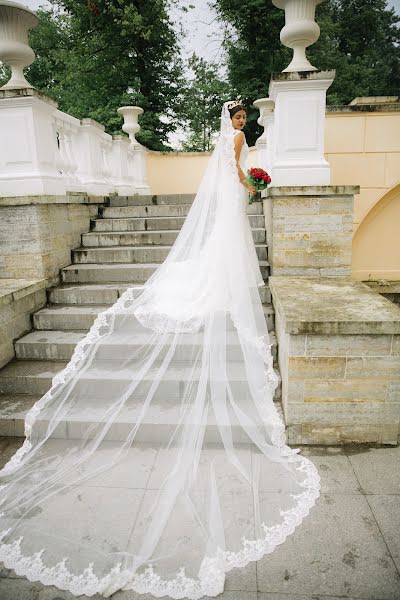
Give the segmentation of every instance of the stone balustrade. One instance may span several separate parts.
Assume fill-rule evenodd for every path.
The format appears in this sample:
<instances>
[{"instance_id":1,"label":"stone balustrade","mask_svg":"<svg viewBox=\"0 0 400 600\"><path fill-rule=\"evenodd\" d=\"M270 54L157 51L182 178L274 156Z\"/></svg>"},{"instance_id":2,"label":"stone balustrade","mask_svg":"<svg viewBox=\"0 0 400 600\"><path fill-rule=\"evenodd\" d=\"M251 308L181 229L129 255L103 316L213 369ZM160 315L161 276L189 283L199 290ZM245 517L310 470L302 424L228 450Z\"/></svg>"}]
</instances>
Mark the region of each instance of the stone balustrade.
<instances>
[{"instance_id":1,"label":"stone balustrade","mask_svg":"<svg viewBox=\"0 0 400 600\"><path fill-rule=\"evenodd\" d=\"M68 192L84 192L90 195L106 195L111 193L126 195L150 193L147 177L146 148L122 134L114 135L107 134L103 125L91 119L78 119L59 110L55 101L46 95L32 88L18 89L0 89L0 127L3 142L0 146L0 197L44 195L64 195Z\"/></svg>"}]
</instances>

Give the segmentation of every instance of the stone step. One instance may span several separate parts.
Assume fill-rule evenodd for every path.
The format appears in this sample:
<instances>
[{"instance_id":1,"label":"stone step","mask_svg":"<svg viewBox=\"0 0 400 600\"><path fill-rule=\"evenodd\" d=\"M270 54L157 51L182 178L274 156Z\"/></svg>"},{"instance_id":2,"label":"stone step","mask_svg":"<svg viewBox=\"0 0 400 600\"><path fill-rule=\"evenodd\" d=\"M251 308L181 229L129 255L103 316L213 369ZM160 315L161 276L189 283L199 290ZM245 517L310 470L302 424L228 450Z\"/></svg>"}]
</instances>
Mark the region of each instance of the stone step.
<instances>
[{"instance_id":1,"label":"stone step","mask_svg":"<svg viewBox=\"0 0 400 600\"><path fill-rule=\"evenodd\" d=\"M58 304L43 308L33 314L33 325L36 330L73 331L82 331L89 330L98 314L105 311L108 307L107 305L78 305L80 306ZM267 324L268 331L274 330L274 309L272 304L263 304L263 308ZM124 310L116 314L116 321L124 315Z\"/></svg>"},{"instance_id":2,"label":"stone step","mask_svg":"<svg viewBox=\"0 0 400 600\"><path fill-rule=\"evenodd\" d=\"M150 264L120 264L116 265L108 264L93 264L71 265L62 269L61 274L62 281L66 283L83 283L124 282L145 283L148 279L160 265L148 263Z\"/></svg>"},{"instance_id":3,"label":"stone step","mask_svg":"<svg viewBox=\"0 0 400 600\"><path fill-rule=\"evenodd\" d=\"M134 264L130 263L108 264L83 264L71 265L62 269L61 274L62 281L66 283L81 283L124 282L145 283L148 279L160 265L157 263L142 263ZM259 260L260 268L264 280L267 280L269 273L269 266L268 261Z\"/></svg>"},{"instance_id":4,"label":"stone step","mask_svg":"<svg viewBox=\"0 0 400 600\"><path fill-rule=\"evenodd\" d=\"M39 331L34 331L20 338L15 344L16 357L19 359L32 360L70 360L76 344L85 337L86 332L80 331L41 330ZM134 339L130 338L123 342L103 344L101 350L101 357L109 360L123 359L126 355L126 348L129 347L133 351L139 351L148 338L143 334L138 334ZM240 360L242 355L241 348L232 332L228 332L227 338L228 348L227 357L231 360ZM269 334L271 343L273 344L271 350L275 364L277 359L277 352L275 332L270 330ZM181 346L176 356L178 360L184 360L185 356L185 347ZM198 344L201 344L202 337L198 335ZM189 343L193 344L193 335Z\"/></svg>"},{"instance_id":5,"label":"stone step","mask_svg":"<svg viewBox=\"0 0 400 600\"><path fill-rule=\"evenodd\" d=\"M137 245L141 246L146 245L162 245L171 246L175 241L179 233L180 229L170 230L137 231L127 232L107 232L103 233L91 232L82 235L82 247L93 247L128 246ZM266 239L266 232L264 228L253 228L252 232L254 243L265 243Z\"/></svg>"},{"instance_id":6,"label":"stone step","mask_svg":"<svg viewBox=\"0 0 400 600\"><path fill-rule=\"evenodd\" d=\"M186 204L175 204L132 206L112 206L102 208L102 217L106 219L148 218L151 217L185 217L188 213L191 207L190 203ZM262 202L256 202L246 207L246 213L249 215L263 215Z\"/></svg>"},{"instance_id":7,"label":"stone step","mask_svg":"<svg viewBox=\"0 0 400 600\"><path fill-rule=\"evenodd\" d=\"M191 194L171 194L149 195L135 195L129 196L109 195L109 206L113 207L124 206L135 206L156 205L191 204L195 197L195 193Z\"/></svg>"},{"instance_id":8,"label":"stone step","mask_svg":"<svg viewBox=\"0 0 400 600\"><path fill-rule=\"evenodd\" d=\"M48 290L48 299L51 304L71 304L75 305L84 304L95 304L99 305L106 304L113 305L126 289L130 286L126 284L124 285L116 283L105 283L101 284L64 284ZM260 296L262 303L272 303L271 294L268 285L259 287ZM138 287L139 294L141 287L131 282L131 287Z\"/></svg>"},{"instance_id":9,"label":"stone step","mask_svg":"<svg viewBox=\"0 0 400 600\"><path fill-rule=\"evenodd\" d=\"M182 415L180 404L167 405L163 402L153 400L145 414L138 432L135 438L135 442L168 442ZM7 394L1 397L0 408L0 435L24 437L24 422L27 413L40 398L40 395ZM105 440L124 441L138 419L142 407L138 404L134 406L126 406L118 415L106 433ZM81 439L87 430L87 417L83 414L69 412L67 420L61 421L57 427L52 433L52 439L66 440L71 439ZM229 418L234 443L249 443L249 439L242 427L238 423L232 408L228 408ZM220 435L213 411L210 411L205 432L205 442L220 442ZM46 432L48 425L48 416L43 412L38 414L34 427L36 435L41 430ZM241 409L254 418L253 404L251 400L244 400L241 404ZM98 407L98 417L96 421L101 427L104 421L104 410ZM279 413L283 414L280 401L275 395L274 400ZM96 404L92 404L91 409L91 415L90 424L94 421L93 414L96 414ZM254 425L259 428L259 421ZM60 450L65 447L61 443Z\"/></svg>"},{"instance_id":10,"label":"stone step","mask_svg":"<svg viewBox=\"0 0 400 600\"><path fill-rule=\"evenodd\" d=\"M100 218L92 219L90 225L90 229L95 232L107 232L140 231L149 231L172 230L181 229L185 220L186 216L158 216L156 217L148 217L144 218L140 217L126 218ZM250 215L248 216L251 227L256 228L263 228L265 224L264 215Z\"/></svg>"},{"instance_id":11,"label":"stone step","mask_svg":"<svg viewBox=\"0 0 400 600\"><path fill-rule=\"evenodd\" d=\"M171 250L171 246L155 246L144 246L102 247L89 247L79 248L72 250L72 258L74 264L107 263L163 263ZM260 260L267 260L268 256L266 244L255 244L257 255Z\"/></svg>"}]
</instances>

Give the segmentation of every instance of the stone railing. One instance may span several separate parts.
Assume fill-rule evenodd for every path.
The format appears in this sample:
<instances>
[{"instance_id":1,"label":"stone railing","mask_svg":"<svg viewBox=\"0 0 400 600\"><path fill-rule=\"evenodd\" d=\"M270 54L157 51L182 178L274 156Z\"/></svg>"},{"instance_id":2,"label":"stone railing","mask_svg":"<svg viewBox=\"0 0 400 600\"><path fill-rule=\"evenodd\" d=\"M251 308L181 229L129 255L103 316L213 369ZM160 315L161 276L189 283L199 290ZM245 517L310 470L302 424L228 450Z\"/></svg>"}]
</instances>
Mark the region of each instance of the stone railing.
<instances>
[{"instance_id":1,"label":"stone railing","mask_svg":"<svg viewBox=\"0 0 400 600\"><path fill-rule=\"evenodd\" d=\"M150 190L147 181L146 148L124 135L112 135L105 133L105 127L91 119L77 119L59 110L54 100L32 88L9 90L0 90L0 128L5 143L0 146L0 197L8 197L28 195L62 195L68 192L83 192L92 195L122 194L149 194Z\"/></svg>"}]
</instances>

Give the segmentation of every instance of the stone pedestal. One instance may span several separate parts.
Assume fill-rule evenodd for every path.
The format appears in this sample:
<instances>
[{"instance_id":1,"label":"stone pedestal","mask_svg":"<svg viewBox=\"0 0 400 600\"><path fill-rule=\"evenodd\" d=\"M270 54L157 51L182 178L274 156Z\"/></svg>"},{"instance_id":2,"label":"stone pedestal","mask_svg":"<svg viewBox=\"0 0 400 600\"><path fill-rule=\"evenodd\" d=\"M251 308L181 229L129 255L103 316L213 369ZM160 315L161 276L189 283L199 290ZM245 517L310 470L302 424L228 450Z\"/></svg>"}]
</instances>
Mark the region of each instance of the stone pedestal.
<instances>
[{"instance_id":1,"label":"stone pedestal","mask_svg":"<svg viewBox=\"0 0 400 600\"><path fill-rule=\"evenodd\" d=\"M269 99L275 102L273 133L273 143L271 173L273 185L278 186L305 185L330 185L330 167L324 156L325 109L326 103L326 91L333 82L335 75L335 71L304 71L302 72L273 73L269 87Z\"/></svg>"},{"instance_id":2,"label":"stone pedestal","mask_svg":"<svg viewBox=\"0 0 400 600\"><path fill-rule=\"evenodd\" d=\"M354 194L359 192L359 186L301 186L285 187L269 187L262 192L267 233L268 257L272 275L309 276L351 276L353 217Z\"/></svg>"},{"instance_id":3,"label":"stone pedestal","mask_svg":"<svg viewBox=\"0 0 400 600\"><path fill-rule=\"evenodd\" d=\"M49 194L65 194L65 186L62 174L56 167L58 151L56 138L53 128L54 117L57 110L57 103L47 96L33 89L20 89L18 90L0 90L0 129L1 133L0 156L0 195L5 197L14 196Z\"/></svg>"},{"instance_id":4,"label":"stone pedestal","mask_svg":"<svg viewBox=\"0 0 400 600\"><path fill-rule=\"evenodd\" d=\"M282 402L289 444L326 444L363 443L396 444L398 440L400 416L400 308L373 291L365 284L347 278L273 277L269 278L275 312L276 335L278 342L278 360L282 382Z\"/></svg>"}]
</instances>

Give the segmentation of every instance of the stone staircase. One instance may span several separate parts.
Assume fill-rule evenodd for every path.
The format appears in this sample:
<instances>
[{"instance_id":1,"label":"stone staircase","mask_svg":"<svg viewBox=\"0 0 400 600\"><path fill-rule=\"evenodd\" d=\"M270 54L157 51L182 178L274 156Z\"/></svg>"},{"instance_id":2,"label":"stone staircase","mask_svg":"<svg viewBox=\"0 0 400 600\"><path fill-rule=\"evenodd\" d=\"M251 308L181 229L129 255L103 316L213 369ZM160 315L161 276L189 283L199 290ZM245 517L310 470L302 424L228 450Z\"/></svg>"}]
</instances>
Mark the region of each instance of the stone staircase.
<instances>
[{"instance_id":1,"label":"stone staircase","mask_svg":"<svg viewBox=\"0 0 400 600\"><path fill-rule=\"evenodd\" d=\"M130 285L144 283L165 258L178 234L191 205L194 195L183 194L159 196L110 197L108 205L100 206L97 218L92 219L90 232L82 235L82 246L72 251L73 264L61 270L61 284L48 290L48 305L32 315L33 331L15 341L16 358L5 366L0 372L0 435L24 436L24 418L27 411L51 386L52 377L66 366L77 343L86 335L98 313L113 304ZM265 229L261 203L255 203L247 208L261 268L266 284L260 291L267 323L270 334L276 370L277 349L274 328L274 314L268 282L269 270ZM275 399L279 402L281 391L280 386L276 391Z\"/></svg>"}]
</instances>

